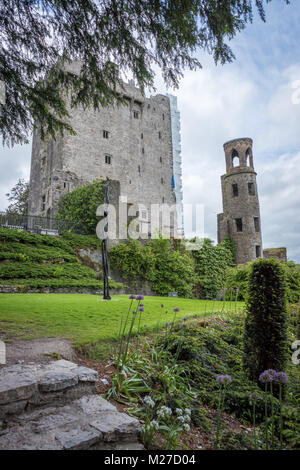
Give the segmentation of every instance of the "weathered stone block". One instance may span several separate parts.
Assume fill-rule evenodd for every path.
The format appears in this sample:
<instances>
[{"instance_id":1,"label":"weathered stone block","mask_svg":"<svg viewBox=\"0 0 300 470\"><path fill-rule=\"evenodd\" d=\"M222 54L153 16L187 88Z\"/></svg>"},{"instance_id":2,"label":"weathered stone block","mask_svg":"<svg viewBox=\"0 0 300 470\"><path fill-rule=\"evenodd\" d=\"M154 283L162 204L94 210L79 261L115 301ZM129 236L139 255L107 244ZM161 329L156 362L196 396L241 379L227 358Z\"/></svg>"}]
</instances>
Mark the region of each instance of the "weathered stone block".
<instances>
[{"instance_id":1,"label":"weathered stone block","mask_svg":"<svg viewBox=\"0 0 300 470\"><path fill-rule=\"evenodd\" d=\"M101 433L95 430L91 430L83 429L80 426L75 429L60 432L55 434L56 438L63 447L64 449L68 450L72 450L87 449L101 439Z\"/></svg>"},{"instance_id":2,"label":"weathered stone block","mask_svg":"<svg viewBox=\"0 0 300 470\"><path fill-rule=\"evenodd\" d=\"M71 372L63 372L53 371L40 378L39 383L39 390L42 392L50 392L60 390L77 385L78 381L78 376Z\"/></svg>"},{"instance_id":3,"label":"weathered stone block","mask_svg":"<svg viewBox=\"0 0 300 470\"><path fill-rule=\"evenodd\" d=\"M127 415L123 413L115 412L105 412L92 421L90 425L95 428L102 433L103 437L103 441L107 442L125 440L130 441L137 437L139 430L140 426L138 420Z\"/></svg>"}]
</instances>

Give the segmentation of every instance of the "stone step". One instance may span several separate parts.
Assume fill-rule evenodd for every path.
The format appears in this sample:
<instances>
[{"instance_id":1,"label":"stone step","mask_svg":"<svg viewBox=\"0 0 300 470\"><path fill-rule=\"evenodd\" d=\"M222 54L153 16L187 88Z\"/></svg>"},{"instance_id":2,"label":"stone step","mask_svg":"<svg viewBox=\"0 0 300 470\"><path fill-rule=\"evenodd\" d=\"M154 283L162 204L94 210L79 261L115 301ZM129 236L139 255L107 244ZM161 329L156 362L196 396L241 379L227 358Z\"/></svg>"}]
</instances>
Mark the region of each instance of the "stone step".
<instances>
[{"instance_id":1,"label":"stone step","mask_svg":"<svg viewBox=\"0 0 300 470\"><path fill-rule=\"evenodd\" d=\"M142 450L143 446L138 441L140 426L138 420L118 411L115 407L98 395L88 395L64 405L49 406L45 408L40 408L30 412L25 412L19 415L15 415L5 424L0 427L0 450L65 450L69 449L124 450Z\"/></svg>"},{"instance_id":2,"label":"stone step","mask_svg":"<svg viewBox=\"0 0 300 470\"><path fill-rule=\"evenodd\" d=\"M30 410L35 408L52 404L65 404L73 400L96 392L96 383L98 379L98 375L96 371L65 360L60 360L45 364L38 364L5 366L0 368L0 420L7 419L12 415L19 414L26 410Z\"/></svg>"}]
</instances>

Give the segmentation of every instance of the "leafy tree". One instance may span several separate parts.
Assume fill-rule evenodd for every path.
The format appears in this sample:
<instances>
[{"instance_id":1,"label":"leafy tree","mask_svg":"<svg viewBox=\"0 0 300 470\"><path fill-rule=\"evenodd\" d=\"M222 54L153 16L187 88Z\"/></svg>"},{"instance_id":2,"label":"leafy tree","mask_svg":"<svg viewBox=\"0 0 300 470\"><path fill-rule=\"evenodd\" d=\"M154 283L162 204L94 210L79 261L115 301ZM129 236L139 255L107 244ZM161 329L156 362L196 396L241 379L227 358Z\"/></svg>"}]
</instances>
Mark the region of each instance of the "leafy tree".
<instances>
[{"instance_id":1,"label":"leafy tree","mask_svg":"<svg viewBox=\"0 0 300 470\"><path fill-rule=\"evenodd\" d=\"M96 180L91 183L88 183L62 196L59 202L59 209L57 214L57 218L81 223L81 230L87 234L95 234L96 226L99 219L96 215L96 209L104 200L105 181L100 180Z\"/></svg>"},{"instance_id":2,"label":"leafy tree","mask_svg":"<svg viewBox=\"0 0 300 470\"><path fill-rule=\"evenodd\" d=\"M122 73L132 72L142 91L147 87L153 88L154 73L152 65L159 65L166 84L176 87L185 68L196 70L202 66L195 57L196 50L201 49L213 55L215 62L225 63L232 61L234 56L227 43L253 19L253 3L257 8L261 19L265 22L264 3L272 0L184 0L161 1L157 0L25 0L0 0L0 78L6 86L6 104L0 107L0 129L5 144L26 142L36 120L41 127L42 138L46 132L53 136L59 131L72 131L67 118L66 91L68 94L71 106L90 105L97 109L102 105L109 104L120 98L116 87L118 80L114 64L117 63ZM68 61L79 60L82 66L78 74L66 66Z\"/></svg>"},{"instance_id":3,"label":"leafy tree","mask_svg":"<svg viewBox=\"0 0 300 470\"><path fill-rule=\"evenodd\" d=\"M195 269L197 278L196 287L199 296L203 298L207 297L210 298L215 298L217 294L225 285L225 280L226 268L233 265L234 261L234 257L233 246L230 241L227 240L214 247L213 242L209 239L204 239L203 246L198 250L193 251L193 255L195 259Z\"/></svg>"},{"instance_id":4,"label":"leafy tree","mask_svg":"<svg viewBox=\"0 0 300 470\"><path fill-rule=\"evenodd\" d=\"M10 203L6 210L7 213L13 214L17 214L26 215L28 212L28 205L29 187L29 183L24 180L25 179L20 178L13 188L11 189L10 193L7 193L6 195Z\"/></svg>"},{"instance_id":5,"label":"leafy tree","mask_svg":"<svg viewBox=\"0 0 300 470\"><path fill-rule=\"evenodd\" d=\"M245 322L243 365L246 372L251 380L257 381L260 374L265 370L270 369L274 369L278 371L285 371L287 356L287 324L286 301L286 289L284 272L279 262L274 259L260 259L252 264L249 280L249 292L247 298L247 314Z\"/></svg>"}]
</instances>

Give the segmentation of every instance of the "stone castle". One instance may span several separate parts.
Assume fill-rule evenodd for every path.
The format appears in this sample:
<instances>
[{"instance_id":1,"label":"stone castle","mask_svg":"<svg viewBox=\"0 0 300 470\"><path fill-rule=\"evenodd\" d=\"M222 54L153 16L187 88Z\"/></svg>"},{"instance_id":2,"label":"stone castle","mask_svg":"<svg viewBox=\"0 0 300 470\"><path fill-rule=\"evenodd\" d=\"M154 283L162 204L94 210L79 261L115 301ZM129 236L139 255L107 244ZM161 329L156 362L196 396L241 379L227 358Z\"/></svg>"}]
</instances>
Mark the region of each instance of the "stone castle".
<instances>
[{"instance_id":1,"label":"stone castle","mask_svg":"<svg viewBox=\"0 0 300 470\"><path fill-rule=\"evenodd\" d=\"M114 204L118 203L119 196L125 196L128 206L138 207L137 214L141 233L150 236L150 204L178 205L176 216L169 218L168 226L161 225L159 228L163 233L164 229L175 236L183 236L183 207L180 132L180 117L175 96L159 94L146 99L132 80L127 83L121 82L120 91L127 104L106 107L99 110L77 108L71 112L70 123L77 135L57 136L56 140L49 137L42 141L38 127L34 132L32 151L28 213L34 215L55 218L61 196L76 188L100 178L108 179L113 182ZM237 252L237 264L246 263L262 256L267 257L273 256L286 260L286 249L263 250L258 192L253 162L252 139L248 138L233 139L224 144L226 164L226 173L221 178L223 206L223 211L217 218L219 244L227 234L236 242Z\"/></svg>"},{"instance_id":2,"label":"stone castle","mask_svg":"<svg viewBox=\"0 0 300 470\"><path fill-rule=\"evenodd\" d=\"M177 98L170 95L157 95L146 99L131 79L129 83L122 83L121 92L128 105L109 106L97 111L90 109L72 109L70 123L76 132L76 136L68 134L53 141L51 137L42 142L38 128L34 133L32 151L29 202L28 214L55 218L61 196L74 189L98 178L103 178L119 182L120 196L126 196L128 205L140 205L145 209L138 212L141 230L147 233L150 222L150 204L178 204L178 216L173 217L173 224L177 225L177 233L183 233L180 131L180 118L177 106Z\"/></svg>"}]
</instances>

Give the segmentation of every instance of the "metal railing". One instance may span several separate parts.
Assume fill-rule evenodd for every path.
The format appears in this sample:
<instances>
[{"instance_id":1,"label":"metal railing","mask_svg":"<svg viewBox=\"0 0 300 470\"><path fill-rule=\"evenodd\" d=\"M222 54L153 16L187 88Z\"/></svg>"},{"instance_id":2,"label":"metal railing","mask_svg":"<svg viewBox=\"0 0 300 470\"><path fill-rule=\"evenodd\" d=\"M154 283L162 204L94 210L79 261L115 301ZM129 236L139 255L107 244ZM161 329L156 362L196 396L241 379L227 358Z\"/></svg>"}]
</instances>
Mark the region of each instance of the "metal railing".
<instances>
[{"instance_id":1,"label":"metal railing","mask_svg":"<svg viewBox=\"0 0 300 470\"><path fill-rule=\"evenodd\" d=\"M87 234L83 222L65 220L29 215L14 214L12 213L0 212L0 227L4 227L16 229L29 231L33 233L42 234L47 234L56 235L61 234L69 230L77 234Z\"/></svg>"}]
</instances>

